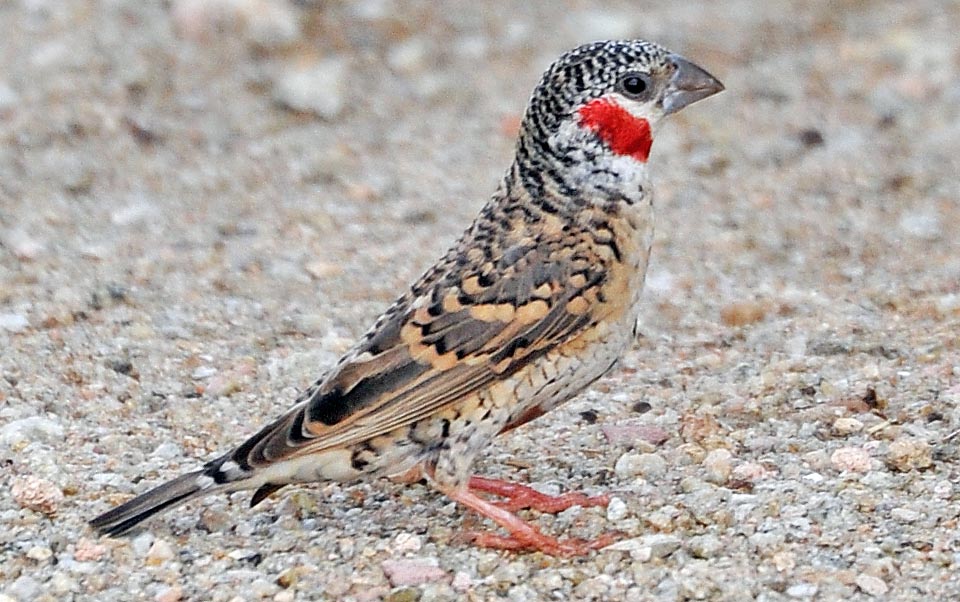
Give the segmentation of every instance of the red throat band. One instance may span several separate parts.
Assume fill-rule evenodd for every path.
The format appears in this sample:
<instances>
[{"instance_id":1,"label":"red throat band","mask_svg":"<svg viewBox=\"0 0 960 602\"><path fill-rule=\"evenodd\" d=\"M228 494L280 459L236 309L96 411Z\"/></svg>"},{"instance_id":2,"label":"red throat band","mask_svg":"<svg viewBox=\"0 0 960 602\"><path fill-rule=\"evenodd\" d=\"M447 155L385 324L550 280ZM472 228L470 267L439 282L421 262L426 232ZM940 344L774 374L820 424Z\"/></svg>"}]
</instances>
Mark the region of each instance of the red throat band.
<instances>
[{"instance_id":1,"label":"red throat band","mask_svg":"<svg viewBox=\"0 0 960 602\"><path fill-rule=\"evenodd\" d=\"M647 162L652 144L652 133L649 123L646 119L635 117L613 101L601 98L591 101L579 109L581 124L595 131L614 153L632 157L641 162Z\"/></svg>"}]
</instances>

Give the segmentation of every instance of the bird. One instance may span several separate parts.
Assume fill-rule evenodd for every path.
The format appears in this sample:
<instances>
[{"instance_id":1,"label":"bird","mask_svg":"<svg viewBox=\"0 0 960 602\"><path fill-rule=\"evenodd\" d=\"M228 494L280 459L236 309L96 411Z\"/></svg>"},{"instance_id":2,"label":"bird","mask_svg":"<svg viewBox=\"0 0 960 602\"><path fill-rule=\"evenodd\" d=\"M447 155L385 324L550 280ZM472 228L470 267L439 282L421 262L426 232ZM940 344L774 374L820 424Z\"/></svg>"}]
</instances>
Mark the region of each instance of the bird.
<instances>
[{"instance_id":1,"label":"bird","mask_svg":"<svg viewBox=\"0 0 960 602\"><path fill-rule=\"evenodd\" d=\"M158 486L92 519L89 524L103 535L122 536L163 511L208 494L253 490L252 507L286 485L313 482L349 482L391 476L423 482L507 532L473 532L466 538L477 546L564 556L583 555L617 540L614 532L589 540L551 537L515 514L521 507L553 513L573 505L604 506L610 496L546 495L528 486L474 475L471 466L496 437L541 416L578 394L616 365L636 337L641 295L653 242L653 190L647 165L653 141L665 117L725 89L721 82L701 67L655 43L642 40L610 40L584 44L566 52L551 64L535 87L520 123L514 158L491 198L451 248L395 301L330 370L303 390L292 407L232 450L183 475Z\"/></svg>"}]
</instances>

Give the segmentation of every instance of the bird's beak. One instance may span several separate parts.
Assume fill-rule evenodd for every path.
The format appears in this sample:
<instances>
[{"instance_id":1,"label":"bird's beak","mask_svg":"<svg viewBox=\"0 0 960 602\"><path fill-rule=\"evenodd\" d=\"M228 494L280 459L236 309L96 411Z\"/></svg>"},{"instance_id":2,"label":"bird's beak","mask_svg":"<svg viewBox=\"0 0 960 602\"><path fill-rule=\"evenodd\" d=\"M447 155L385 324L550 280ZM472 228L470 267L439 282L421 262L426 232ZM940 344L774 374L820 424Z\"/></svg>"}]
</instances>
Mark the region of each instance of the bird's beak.
<instances>
[{"instance_id":1,"label":"bird's beak","mask_svg":"<svg viewBox=\"0 0 960 602\"><path fill-rule=\"evenodd\" d=\"M672 54L669 58L676 68L664 92L662 103L665 114L672 114L693 103L713 95L724 90L723 84L709 73L700 67L678 55Z\"/></svg>"}]
</instances>

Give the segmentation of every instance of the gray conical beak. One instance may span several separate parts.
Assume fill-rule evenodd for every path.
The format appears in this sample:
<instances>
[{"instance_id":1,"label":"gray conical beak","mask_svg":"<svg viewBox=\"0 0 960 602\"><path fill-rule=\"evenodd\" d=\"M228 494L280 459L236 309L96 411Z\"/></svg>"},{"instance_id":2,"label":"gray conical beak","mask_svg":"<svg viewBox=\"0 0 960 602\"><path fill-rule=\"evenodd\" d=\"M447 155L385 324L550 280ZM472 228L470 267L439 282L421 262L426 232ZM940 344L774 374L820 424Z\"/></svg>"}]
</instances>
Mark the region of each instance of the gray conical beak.
<instances>
[{"instance_id":1,"label":"gray conical beak","mask_svg":"<svg viewBox=\"0 0 960 602\"><path fill-rule=\"evenodd\" d=\"M713 95L725 89L723 84L709 73L700 67L678 55L673 54L668 57L677 68L670 80L664 93L662 103L665 114L675 113L688 105Z\"/></svg>"}]
</instances>

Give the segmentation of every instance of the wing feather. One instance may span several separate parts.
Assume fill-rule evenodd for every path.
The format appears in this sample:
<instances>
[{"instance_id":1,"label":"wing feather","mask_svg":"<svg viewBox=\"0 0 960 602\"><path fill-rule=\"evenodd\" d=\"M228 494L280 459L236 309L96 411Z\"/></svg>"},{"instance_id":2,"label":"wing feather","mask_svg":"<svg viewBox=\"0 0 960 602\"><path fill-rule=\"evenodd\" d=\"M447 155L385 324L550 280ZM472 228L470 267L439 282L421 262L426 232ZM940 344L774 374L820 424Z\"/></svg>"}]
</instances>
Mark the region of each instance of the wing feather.
<instances>
[{"instance_id":1,"label":"wing feather","mask_svg":"<svg viewBox=\"0 0 960 602\"><path fill-rule=\"evenodd\" d=\"M559 253L542 242L509 251L515 262L507 268L486 262L472 270L451 262L446 271L434 269L414 287L412 292L395 303L351 353L288 414L262 430L234 452L233 458L244 469L358 443L432 416L457 401L483 389L578 336L604 316L584 311L584 299L594 299L608 274L604 257ZM569 239L551 241L558 249L572 248ZM499 270L495 280L490 273L493 269Z\"/></svg>"}]
</instances>

